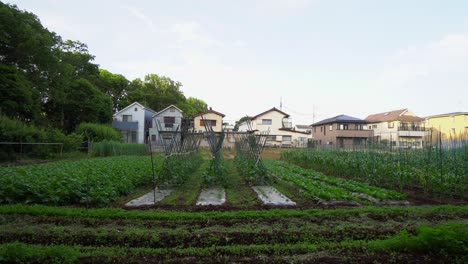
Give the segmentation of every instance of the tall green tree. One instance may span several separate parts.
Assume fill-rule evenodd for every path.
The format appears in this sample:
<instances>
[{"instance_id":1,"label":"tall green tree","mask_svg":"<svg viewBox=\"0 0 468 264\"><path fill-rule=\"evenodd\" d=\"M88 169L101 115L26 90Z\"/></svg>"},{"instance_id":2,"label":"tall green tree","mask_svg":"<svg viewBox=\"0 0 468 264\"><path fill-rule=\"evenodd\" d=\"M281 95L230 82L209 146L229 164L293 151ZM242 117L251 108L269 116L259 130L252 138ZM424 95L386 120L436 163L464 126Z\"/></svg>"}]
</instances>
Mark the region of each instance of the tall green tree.
<instances>
[{"instance_id":1,"label":"tall green tree","mask_svg":"<svg viewBox=\"0 0 468 264\"><path fill-rule=\"evenodd\" d=\"M122 105L127 101L124 101L126 95L128 91L129 82L123 75L119 74L115 74L103 69L99 69L99 79L97 83L97 87L106 94L111 97L113 106L113 112L123 108Z\"/></svg>"}]
</instances>

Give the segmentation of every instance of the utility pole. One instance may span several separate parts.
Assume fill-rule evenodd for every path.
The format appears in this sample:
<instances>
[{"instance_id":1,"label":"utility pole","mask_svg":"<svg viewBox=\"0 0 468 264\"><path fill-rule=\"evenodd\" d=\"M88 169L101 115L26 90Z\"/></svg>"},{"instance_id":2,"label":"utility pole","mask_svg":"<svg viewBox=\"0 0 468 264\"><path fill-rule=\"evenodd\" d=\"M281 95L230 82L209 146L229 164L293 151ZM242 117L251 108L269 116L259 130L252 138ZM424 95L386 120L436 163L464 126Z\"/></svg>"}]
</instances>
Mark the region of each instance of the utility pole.
<instances>
[{"instance_id":1,"label":"utility pole","mask_svg":"<svg viewBox=\"0 0 468 264\"><path fill-rule=\"evenodd\" d=\"M282 111L282 97L280 97L280 111Z\"/></svg>"}]
</instances>

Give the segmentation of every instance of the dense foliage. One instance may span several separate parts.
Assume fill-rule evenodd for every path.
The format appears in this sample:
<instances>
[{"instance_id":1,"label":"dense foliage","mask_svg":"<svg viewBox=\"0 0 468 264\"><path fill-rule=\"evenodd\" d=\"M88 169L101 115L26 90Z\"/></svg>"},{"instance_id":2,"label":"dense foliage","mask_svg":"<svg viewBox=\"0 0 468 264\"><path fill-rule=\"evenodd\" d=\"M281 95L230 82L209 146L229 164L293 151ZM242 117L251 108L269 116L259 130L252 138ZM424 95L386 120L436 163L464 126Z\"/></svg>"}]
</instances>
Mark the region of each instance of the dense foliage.
<instances>
[{"instance_id":1,"label":"dense foliage","mask_svg":"<svg viewBox=\"0 0 468 264\"><path fill-rule=\"evenodd\" d=\"M261 158L261 147L257 141L257 136L252 134L240 138L240 142L236 142L236 150L235 163L238 170L241 175L245 176L248 182L253 185L265 185L268 179L268 172L265 167Z\"/></svg>"},{"instance_id":2,"label":"dense foliage","mask_svg":"<svg viewBox=\"0 0 468 264\"><path fill-rule=\"evenodd\" d=\"M176 105L189 115L206 110L207 105L204 101L194 98L186 98L180 88L182 84L167 77L154 74L147 74L143 81L138 78L131 82L121 75L112 73L103 69L93 62L95 57L89 53L87 45L79 41L63 40L60 36L44 27L37 16L32 13L21 10L16 6L0 2L0 51L0 114L40 126L57 128L66 133L72 133L79 124L84 122L95 123L110 123L113 113L137 101L158 111L172 104Z\"/></svg>"},{"instance_id":3,"label":"dense foliage","mask_svg":"<svg viewBox=\"0 0 468 264\"><path fill-rule=\"evenodd\" d=\"M158 184L163 185L178 185L184 183L192 173L198 169L203 162L203 158L198 151L194 151L196 152L177 154L173 155L166 158L162 166L161 171L158 175Z\"/></svg>"},{"instance_id":4,"label":"dense foliage","mask_svg":"<svg viewBox=\"0 0 468 264\"><path fill-rule=\"evenodd\" d=\"M90 152L89 152L92 157L104 157L111 156L132 155L145 155L149 154L149 150L147 145L143 144L129 143L123 143L116 141L103 140L104 141L92 143Z\"/></svg>"},{"instance_id":5,"label":"dense foliage","mask_svg":"<svg viewBox=\"0 0 468 264\"><path fill-rule=\"evenodd\" d=\"M99 142L105 140L115 141L119 141L121 137L119 131L111 126L93 123L81 123L77 128L75 132L83 136L85 140L87 140L95 142Z\"/></svg>"},{"instance_id":6,"label":"dense foliage","mask_svg":"<svg viewBox=\"0 0 468 264\"><path fill-rule=\"evenodd\" d=\"M456 194L464 196L468 188L468 145L457 149L443 150L438 151L431 149L394 152L356 151L316 150L291 151L283 152L280 157L289 162L317 170L328 174L362 181L377 186L400 190L413 187L422 188L428 192L450 195Z\"/></svg>"},{"instance_id":7,"label":"dense foliage","mask_svg":"<svg viewBox=\"0 0 468 264\"><path fill-rule=\"evenodd\" d=\"M63 143L63 151L76 151L84 138L80 135L74 133L67 135L57 129L50 128L46 129L39 128L35 126L26 124L23 122L0 115L0 141L5 142L17 142L40 143ZM30 157L38 157L45 158L58 153L57 145L26 145L22 146L16 145L2 145L0 147L0 160L14 160L19 153L22 155L27 155ZM21 146L22 150L18 150Z\"/></svg>"},{"instance_id":8,"label":"dense foliage","mask_svg":"<svg viewBox=\"0 0 468 264\"><path fill-rule=\"evenodd\" d=\"M81 204L90 204L96 206L106 206L119 197L132 191L136 186L151 182L152 178L151 167L151 159L147 156L117 156L119 157L98 158L75 161L61 161L53 163L15 167L0 167L0 203L14 203L18 202L29 203L38 203L62 205ZM156 159L156 167L161 167L162 159L159 155Z\"/></svg>"}]
</instances>

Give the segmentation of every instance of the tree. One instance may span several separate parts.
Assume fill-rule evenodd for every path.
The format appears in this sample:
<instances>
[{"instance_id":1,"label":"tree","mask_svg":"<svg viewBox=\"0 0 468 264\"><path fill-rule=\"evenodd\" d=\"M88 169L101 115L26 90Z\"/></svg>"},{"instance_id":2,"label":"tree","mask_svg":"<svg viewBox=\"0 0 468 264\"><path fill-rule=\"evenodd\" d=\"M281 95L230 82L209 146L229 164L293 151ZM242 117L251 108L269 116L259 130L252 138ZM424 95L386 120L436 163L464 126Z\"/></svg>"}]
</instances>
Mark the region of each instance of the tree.
<instances>
[{"instance_id":1,"label":"tree","mask_svg":"<svg viewBox=\"0 0 468 264\"><path fill-rule=\"evenodd\" d=\"M97 87L106 94L111 97L113 105L113 112L123 108L121 104L125 103L124 99L128 92L129 81L121 74L115 74L103 69L99 69L99 79L97 83Z\"/></svg>"},{"instance_id":2,"label":"tree","mask_svg":"<svg viewBox=\"0 0 468 264\"><path fill-rule=\"evenodd\" d=\"M237 121L235 123L234 129L232 130L237 131L238 131L239 127L239 125L245 121L249 120L250 118L251 120L251 117L246 115L247 116L245 116L241 118Z\"/></svg>"},{"instance_id":3,"label":"tree","mask_svg":"<svg viewBox=\"0 0 468 264\"><path fill-rule=\"evenodd\" d=\"M198 113L207 111L208 108L207 103L200 99L199 99L192 97L188 97L184 103L180 104L180 108L184 111L185 115L190 116L192 116Z\"/></svg>"},{"instance_id":4,"label":"tree","mask_svg":"<svg viewBox=\"0 0 468 264\"><path fill-rule=\"evenodd\" d=\"M14 67L0 64L0 114L3 114L11 118L19 119L25 121L32 121L40 112L40 96L37 90L33 89L32 85L26 78L23 73Z\"/></svg>"}]
</instances>

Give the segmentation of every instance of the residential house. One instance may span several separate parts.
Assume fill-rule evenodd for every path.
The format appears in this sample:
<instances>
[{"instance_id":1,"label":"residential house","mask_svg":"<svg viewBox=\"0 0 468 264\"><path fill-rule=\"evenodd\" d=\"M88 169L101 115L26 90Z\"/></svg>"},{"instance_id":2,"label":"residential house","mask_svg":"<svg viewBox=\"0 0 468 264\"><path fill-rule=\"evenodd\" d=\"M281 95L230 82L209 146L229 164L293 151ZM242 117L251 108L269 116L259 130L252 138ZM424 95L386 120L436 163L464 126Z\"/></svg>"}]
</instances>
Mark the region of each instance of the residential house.
<instances>
[{"instance_id":1,"label":"residential house","mask_svg":"<svg viewBox=\"0 0 468 264\"><path fill-rule=\"evenodd\" d=\"M274 107L266 111L252 117L248 120L240 124L238 131L245 132L265 133L269 131L266 143L267 146L290 147L307 147L307 141L312 138L312 133L306 129L297 129L296 131L297 126L293 126L290 115Z\"/></svg>"},{"instance_id":2,"label":"residential house","mask_svg":"<svg viewBox=\"0 0 468 264\"><path fill-rule=\"evenodd\" d=\"M436 115L425 117L425 124L426 128L432 130L432 138L434 142L437 137L440 131L443 140L458 139L462 138L467 139L468 137L468 112L455 112L451 113Z\"/></svg>"},{"instance_id":3,"label":"residential house","mask_svg":"<svg viewBox=\"0 0 468 264\"><path fill-rule=\"evenodd\" d=\"M212 127L214 132L221 132L223 128L223 119L225 115L221 113L214 110L210 107L209 110L201 113L196 114L194 117L194 128L196 132L202 132L206 131L205 128L205 123L206 123Z\"/></svg>"},{"instance_id":4,"label":"residential house","mask_svg":"<svg viewBox=\"0 0 468 264\"><path fill-rule=\"evenodd\" d=\"M162 131L174 131L178 130L180 131L182 123L183 117L183 111L174 105L171 105L156 113L152 117L152 127L150 131L151 142L158 142L164 139L168 139L172 138L172 133L159 133Z\"/></svg>"},{"instance_id":5,"label":"residential house","mask_svg":"<svg viewBox=\"0 0 468 264\"><path fill-rule=\"evenodd\" d=\"M345 115L339 115L312 124L312 132L315 145L319 148L343 148L347 149L354 148L365 147L368 142L373 136L373 131L367 128L368 121Z\"/></svg>"},{"instance_id":6,"label":"residential house","mask_svg":"<svg viewBox=\"0 0 468 264\"><path fill-rule=\"evenodd\" d=\"M374 141L387 144L393 147L402 148L421 148L430 140L426 137L429 135L425 128L423 118L415 116L412 112L407 109L402 109L370 115L365 120L369 122L369 126L374 132Z\"/></svg>"},{"instance_id":7,"label":"residential house","mask_svg":"<svg viewBox=\"0 0 468 264\"><path fill-rule=\"evenodd\" d=\"M123 142L134 143L147 143L148 134L148 130L152 127L152 117L156 112L149 108L144 106L138 102L134 102L128 106L113 115L113 119L112 126L120 130Z\"/></svg>"}]
</instances>

